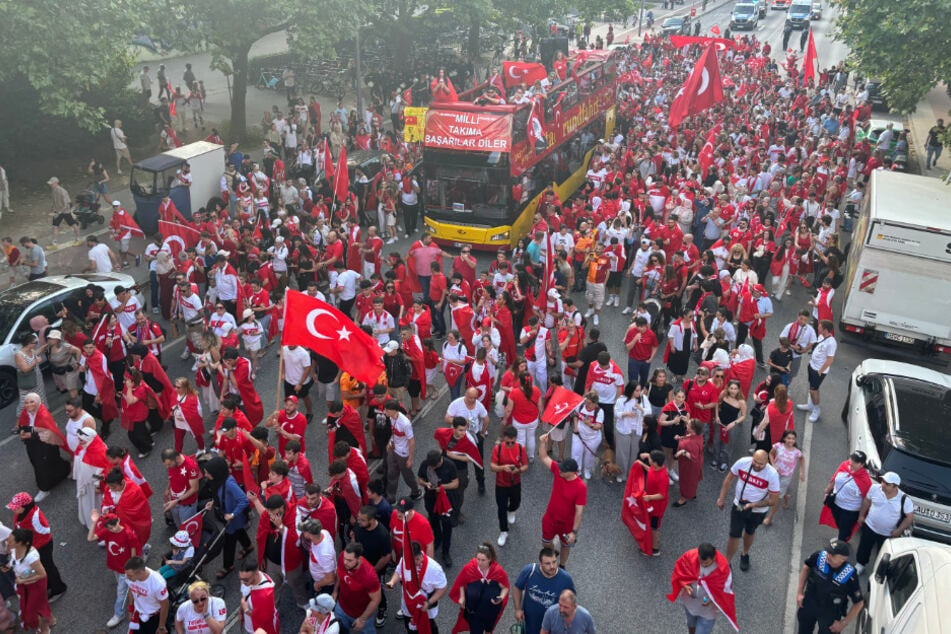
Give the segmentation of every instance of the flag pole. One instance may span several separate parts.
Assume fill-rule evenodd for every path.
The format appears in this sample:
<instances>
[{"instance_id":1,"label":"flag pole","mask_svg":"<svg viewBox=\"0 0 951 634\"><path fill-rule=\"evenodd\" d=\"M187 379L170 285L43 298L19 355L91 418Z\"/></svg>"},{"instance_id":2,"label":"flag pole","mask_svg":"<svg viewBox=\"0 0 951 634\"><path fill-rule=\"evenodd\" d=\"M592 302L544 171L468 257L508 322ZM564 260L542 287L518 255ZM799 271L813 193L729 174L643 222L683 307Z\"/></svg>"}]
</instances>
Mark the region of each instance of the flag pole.
<instances>
[{"instance_id":1,"label":"flag pole","mask_svg":"<svg viewBox=\"0 0 951 634\"><path fill-rule=\"evenodd\" d=\"M280 411L281 399L281 395L284 379L284 368L283 363L284 347L282 339L279 343L279 370L276 389L276 398L275 411ZM284 305L282 309L282 322L286 324L287 302L286 292L285 294L284 301Z\"/></svg>"},{"instance_id":2,"label":"flag pole","mask_svg":"<svg viewBox=\"0 0 951 634\"><path fill-rule=\"evenodd\" d=\"M330 211L332 215L335 210L337 199L336 191L339 178L339 166L335 166L335 174L334 176L332 205ZM339 162L339 153L337 159ZM326 165L325 167L325 174L326 172ZM331 158L333 158L332 155L331 153ZM340 150L343 151L343 148Z\"/></svg>"}]
</instances>

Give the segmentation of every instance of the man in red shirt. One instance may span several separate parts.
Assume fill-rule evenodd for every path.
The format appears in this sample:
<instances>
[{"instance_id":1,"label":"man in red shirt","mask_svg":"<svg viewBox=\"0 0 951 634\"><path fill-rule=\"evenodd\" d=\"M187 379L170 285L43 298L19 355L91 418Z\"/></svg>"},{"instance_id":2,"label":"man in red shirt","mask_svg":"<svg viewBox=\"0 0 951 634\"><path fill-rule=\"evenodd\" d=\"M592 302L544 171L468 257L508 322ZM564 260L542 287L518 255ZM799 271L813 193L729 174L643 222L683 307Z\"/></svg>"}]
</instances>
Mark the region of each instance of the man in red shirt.
<instances>
[{"instance_id":1,"label":"man in red shirt","mask_svg":"<svg viewBox=\"0 0 951 634\"><path fill-rule=\"evenodd\" d=\"M627 331L624 340L628 355L628 380L634 380L635 376L642 387L647 385L650 367L659 345L656 335L649 327L647 320L643 317L637 317Z\"/></svg>"},{"instance_id":2,"label":"man in red shirt","mask_svg":"<svg viewBox=\"0 0 951 634\"><path fill-rule=\"evenodd\" d=\"M686 403L692 418L699 420L708 426L710 446L713 446L715 428L711 425L719 397L720 391L709 379L709 369L705 367L699 367L694 379L685 381L683 388L686 392Z\"/></svg>"},{"instance_id":3,"label":"man in red shirt","mask_svg":"<svg viewBox=\"0 0 951 634\"><path fill-rule=\"evenodd\" d=\"M337 597L337 604L334 609L334 614L349 631L362 632L375 613L380 604L382 596L380 580L376 569L363 556L364 547L359 543L351 540L340 555L337 570L337 578L334 593Z\"/></svg>"},{"instance_id":4,"label":"man in red shirt","mask_svg":"<svg viewBox=\"0 0 951 634\"><path fill-rule=\"evenodd\" d=\"M300 442L300 452L306 452L305 435L307 420L305 416L298 411L298 397L292 394L286 397L284 403L284 409L271 415L266 422L266 426L275 428L278 434L278 452L283 458L288 440L295 440Z\"/></svg>"},{"instance_id":5,"label":"man in red shirt","mask_svg":"<svg viewBox=\"0 0 951 634\"><path fill-rule=\"evenodd\" d=\"M87 537L87 541L99 541L105 546L107 568L114 573L117 581L117 589L113 615L105 626L109 628L114 628L125 618L125 606L129 589L125 572L125 564L131 558L139 555L141 547L135 534L130 528L120 523L119 517L112 513L107 513L100 516L97 511L93 509L92 513L93 527Z\"/></svg>"},{"instance_id":6,"label":"man in red shirt","mask_svg":"<svg viewBox=\"0 0 951 634\"><path fill-rule=\"evenodd\" d=\"M242 455L246 455L249 461L254 454L255 448L250 439L250 433L245 429L239 429L236 420L231 417L223 419L220 427L221 433L216 440L215 444L219 452L228 462L233 477L239 482L243 482L243 466Z\"/></svg>"},{"instance_id":7,"label":"man in red shirt","mask_svg":"<svg viewBox=\"0 0 951 634\"><path fill-rule=\"evenodd\" d=\"M549 433L540 436L539 449L540 460L554 475L551 495L545 512L542 519L542 540L544 546L551 548L557 535L561 545L560 556L560 567L565 568L572 547L577 539L587 498L586 484L578 475L578 463L570 458L557 463L548 456Z\"/></svg>"},{"instance_id":8,"label":"man in red shirt","mask_svg":"<svg viewBox=\"0 0 951 634\"><path fill-rule=\"evenodd\" d=\"M197 504L199 484L201 477L201 472L194 458L182 454L174 449L163 449L162 460L168 471L168 483L163 496L164 501L163 510L170 513L175 526L178 527L197 512Z\"/></svg>"},{"instance_id":9,"label":"man in red shirt","mask_svg":"<svg viewBox=\"0 0 951 634\"><path fill-rule=\"evenodd\" d=\"M435 261L431 263L431 274L427 299L427 303L431 311L433 326L433 336L440 338L444 338L446 331L446 326L444 312L448 296L448 281L445 275L441 271L441 263Z\"/></svg>"},{"instance_id":10,"label":"man in red shirt","mask_svg":"<svg viewBox=\"0 0 951 634\"><path fill-rule=\"evenodd\" d=\"M433 557L434 547L434 536L429 521L413 509L415 503L411 497L405 497L397 501L390 520L390 537L394 552L402 552L404 526L408 525L409 527L411 541L418 542L429 557Z\"/></svg>"}]
</instances>

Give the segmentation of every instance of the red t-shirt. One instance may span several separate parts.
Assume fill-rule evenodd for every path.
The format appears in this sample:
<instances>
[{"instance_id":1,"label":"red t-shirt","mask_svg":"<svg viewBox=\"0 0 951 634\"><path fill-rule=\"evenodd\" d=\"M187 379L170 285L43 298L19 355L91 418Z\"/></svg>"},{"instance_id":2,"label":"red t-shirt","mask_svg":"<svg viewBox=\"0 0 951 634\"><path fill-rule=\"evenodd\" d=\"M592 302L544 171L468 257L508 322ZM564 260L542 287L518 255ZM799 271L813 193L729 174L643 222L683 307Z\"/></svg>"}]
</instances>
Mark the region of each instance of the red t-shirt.
<instances>
[{"instance_id":1,"label":"red t-shirt","mask_svg":"<svg viewBox=\"0 0 951 634\"><path fill-rule=\"evenodd\" d=\"M646 476L645 493L649 495L660 494L664 496L662 500L653 500L648 502L649 506L649 515L652 517L663 517L668 502L669 478L666 468L654 469L649 467L646 472Z\"/></svg>"},{"instance_id":2,"label":"red t-shirt","mask_svg":"<svg viewBox=\"0 0 951 634\"><path fill-rule=\"evenodd\" d=\"M348 570L343 563L343 552L339 557L337 574L340 581L339 585L338 604L343 612L352 617L359 617L366 608L370 601L370 594L381 589L379 578L374 567L364 557L360 557L359 564L356 570Z\"/></svg>"},{"instance_id":3,"label":"red t-shirt","mask_svg":"<svg viewBox=\"0 0 951 634\"><path fill-rule=\"evenodd\" d=\"M637 343L635 343L628 353L629 358L640 361L645 361L650 358L652 352L658 345L658 341L654 332L648 327L641 336ZM631 342L638 333L637 327L629 329L625 337L625 345Z\"/></svg>"},{"instance_id":4,"label":"red t-shirt","mask_svg":"<svg viewBox=\"0 0 951 634\"><path fill-rule=\"evenodd\" d=\"M425 552L427 546L434 542L434 538L432 529L427 519L422 516L419 512L414 512L409 522L409 527L411 540L418 542ZM394 510L391 517L390 524L391 543L395 553L402 553L403 526L403 522L399 517L398 512Z\"/></svg>"},{"instance_id":5,"label":"red t-shirt","mask_svg":"<svg viewBox=\"0 0 951 634\"><path fill-rule=\"evenodd\" d=\"M172 496L176 498L188 490L190 480L201 478L201 473L195 460L188 456L183 456L183 461L181 465L174 466L168 469L169 485L169 489ZM197 491L189 497L179 499L179 504L186 506L194 504L197 500Z\"/></svg>"},{"instance_id":6,"label":"red t-shirt","mask_svg":"<svg viewBox=\"0 0 951 634\"><path fill-rule=\"evenodd\" d=\"M503 444L498 444L492 449L491 462L498 465L513 465L520 467L527 464L527 454L525 448L521 445L516 443L514 447L508 447ZM508 487L516 485L521 482L521 472L500 471L496 473L496 486Z\"/></svg>"},{"instance_id":7,"label":"red t-shirt","mask_svg":"<svg viewBox=\"0 0 951 634\"><path fill-rule=\"evenodd\" d=\"M148 416L148 407L147 403L148 393L147 387L144 383L132 389L132 396L138 400L134 403L130 403L123 398L123 409L128 419L132 423L137 423L144 422ZM123 388L123 395L126 393Z\"/></svg>"},{"instance_id":8,"label":"red t-shirt","mask_svg":"<svg viewBox=\"0 0 951 634\"><path fill-rule=\"evenodd\" d=\"M106 560L108 569L115 572L125 574L124 566L132 556L132 550L140 551L141 547L135 534L128 526L122 525L119 532L113 532L102 526L96 530L97 540L105 542Z\"/></svg>"},{"instance_id":9,"label":"red t-shirt","mask_svg":"<svg viewBox=\"0 0 951 634\"><path fill-rule=\"evenodd\" d=\"M442 300L444 292L447 290L447 279L445 275L441 273L435 273L431 276L429 299L433 302L438 302Z\"/></svg>"},{"instance_id":10,"label":"red t-shirt","mask_svg":"<svg viewBox=\"0 0 951 634\"><path fill-rule=\"evenodd\" d=\"M697 419L705 423L711 422L716 408L700 409L696 405L705 405L716 402L719 396L719 391L711 381L707 380L705 384L701 386L695 383L695 380L686 381L684 388L690 387L685 400L692 417Z\"/></svg>"},{"instance_id":11,"label":"red t-shirt","mask_svg":"<svg viewBox=\"0 0 951 634\"><path fill-rule=\"evenodd\" d=\"M538 403L541 396L541 393L538 387L533 385L530 399L526 398L520 387L516 386L509 393L509 399L513 402L512 417L513 421L523 424L529 424L539 419Z\"/></svg>"},{"instance_id":12,"label":"red t-shirt","mask_svg":"<svg viewBox=\"0 0 951 634\"><path fill-rule=\"evenodd\" d=\"M572 526L575 514L576 505L585 506L587 496L587 488L582 478L578 477L572 480L567 480L560 475L560 470L556 462L552 461L550 469L554 476L551 495L544 515L556 525L566 525L570 528Z\"/></svg>"},{"instance_id":13,"label":"red t-shirt","mask_svg":"<svg viewBox=\"0 0 951 634\"><path fill-rule=\"evenodd\" d=\"M286 432L300 436L301 453L304 453L306 449L305 440L305 435L307 424L306 417L298 411L293 418L288 418L285 410L281 410L278 417L278 426ZM289 440L282 435L278 435L278 451L283 457L285 449L285 445Z\"/></svg>"}]
</instances>

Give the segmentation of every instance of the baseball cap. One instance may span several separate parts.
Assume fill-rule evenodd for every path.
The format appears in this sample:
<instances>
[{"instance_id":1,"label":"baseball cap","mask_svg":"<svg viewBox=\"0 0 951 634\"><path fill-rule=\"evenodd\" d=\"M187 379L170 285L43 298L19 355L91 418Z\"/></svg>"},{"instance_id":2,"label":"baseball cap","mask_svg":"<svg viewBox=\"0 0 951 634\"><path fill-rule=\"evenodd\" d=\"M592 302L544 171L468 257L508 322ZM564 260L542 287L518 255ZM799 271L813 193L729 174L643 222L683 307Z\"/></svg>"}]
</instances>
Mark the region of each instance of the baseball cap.
<instances>
[{"instance_id":1,"label":"baseball cap","mask_svg":"<svg viewBox=\"0 0 951 634\"><path fill-rule=\"evenodd\" d=\"M243 311L242 315L242 319L246 319L250 317L254 316L254 310L250 308L248 308Z\"/></svg>"},{"instance_id":2,"label":"baseball cap","mask_svg":"<svg viewBox=\"0 0 951 634\"><path fill-rule=\"evenodd\" d=\"M264 504L265 508L271 510L278 509L283 507L287 504L284 499L281 495L277 494L271 494L266 500Z\"/></svg>"},{"instance_id":3,"label":"baseball cap","mask_svg":"<svg viewBox=\"0 0 951 634\"><path fill-rule=\"evenodd\" d=\"M886 472L881 478L882 482L897 486L901 484L901 479L899 475L894 472Z\"/></svg>"},{"instance_id":4,"label":"baseball cap","mask_svg":"<svg viewBox=\"0 0 951 634\"><path fill-rule=\"evenodd\" d=\"M56 176L50 178L47 182L48 185L57 184L61 181Z\"/></svg>"},{"instance_id":5,"label":"baseball cap","mask_svg":"<svg viewBox=\"0 0 951 634\"><path fill-rule=\"evenodd\" d=\"M46 336L47 339L53 339L62 340L62 334L60 330L51 330Z\"/></svg>"},{"instance_id":6,"label":"baseball cap","mask_svg":"<svg viewBox=\"0 0 951 634\"><path fill-rule=\"evenodd\" d=\"M556 299L560 297L560 295L557 289L552 288L551 290L550 288L547 294L549 297L556 298Z\"/></svg>"},{"instance_id":7,"label":"baseball cap","mask_svg":"<svg viewBox=\"0 0 951 634\"><path fill-rule=\"evenodd\" d=\"M558 463L559 471L562 472L572 472L577 473L579 469L578 463L572 458L568 458Z\"/></svg>"},{"instance_id":8,"label":"baseball cap","mask_svg":"<svg viewBox=\"0 0 951 634\"><path fill-rule=\"evenodd\" d=\"M222 422L220 428L223 431L228 431L237 427L237 421L232 417L225 417Z\"/></svg>"},{"instance_id":9,"label":"baseball cap","mask_svg":"<svg viewBox=\"0 0 951 634\"><path fill-rule=\"evenodd\" d=\"M851 553L850 547L848 543L842 540L835 538L830 540L828 548L826 550L831 555L840 555L848 557Z\"/></svg>"},{"instance_id":10,"label":"baseball cap","mask_svg":"<svg viewBox=\"0 0 951 634\"><path fill-rule=\"evenodd\" d=\"M396 504L396 510L401 512L405 512L414 508L414 501L410 497L405 497L398 500Z\"/></svg>"},{"instance_id":11,"label":"baseball cap","mask_svg":"<svg viewBox=\"0 0 951 634\"><path fill-rule=\"evenodd\" d=\"M12 497L11 502L6 506L10 510L14 510L22 508L32 503L33 499L29 493L25 492L19 492Z\"/></svg>"},{"instance_id":12,"label":"baseball cap","mask_svg":"<svg viewBox=\"0 0 951 634\"><path fill-rule=\"evenodd\" d=\"M323 614L329 614L333 612L335 605L333 598L329 594L323 593L314 598L310 599L309 604L311 610Z\"/></svg>"},{"instance_id":13,"label":"baseball cap","mask_svg":"<svg viewBox=\"0 0 951 634\"><path fill-rule=\"evenodd\" d=\"M765 287L761 284L756 284L753 286L753 290L760 293L765 293Z\"/></svg>"},{"instance_id":14,"label":"baseball cap","mask_svg":"<svg viewBox=\"0 0 951 634\"><path fill-rule=\"evenodd\" d=\"M180 548L187 548L191 543L191 538L188 532L184 530L178 530L169 540L173 546Z\"/></svg>"},{"instance_id":15,"label":"baseball cap","mask_svg":"<svg viewBox=\"0 0 951 634\"><path fill-rule=\"evenodd\" d=\"M117 207L121 206L121 203L117 200L113 200L111 204L112 204L113 207Z\"/></svg>"},{"instance_id":16,"label":"baseball cap","mask_svg":"<svg viewBox=\"0 0 951 634\"><path fill-rule=\"evenodd\" d=\"M388 353L390 352L394 352L399 349L399 344L395 341L388 341L384 347L384 351Z\"/></svg>"},{"instance_id":17,"label":"baseball cap","mask_svg":"<svg viewBox=\"0 0 951 634\"><path fill-rule=\"evenodd\" d=\"M294 402L295 404L298 403L298 397L295 395L289 395L285 398L285 402L290 401Z\"/></svg>"}]
</instances>

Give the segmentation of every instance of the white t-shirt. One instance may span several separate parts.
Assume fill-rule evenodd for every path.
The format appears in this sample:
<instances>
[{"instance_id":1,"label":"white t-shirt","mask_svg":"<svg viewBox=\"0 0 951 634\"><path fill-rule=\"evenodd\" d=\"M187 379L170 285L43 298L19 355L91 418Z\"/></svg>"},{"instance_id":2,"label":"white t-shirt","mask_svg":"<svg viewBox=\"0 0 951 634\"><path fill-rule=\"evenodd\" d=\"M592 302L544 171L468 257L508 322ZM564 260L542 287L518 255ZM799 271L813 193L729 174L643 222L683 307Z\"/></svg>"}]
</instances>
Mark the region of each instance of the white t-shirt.
<instances>
[{"instance_id":1,"label":"white t-shirt","mask_svg":"<svg viewBox=\"0 0 951 634\"><path fill-rule=\"evenodd\" d=\"M741 497L747 502L758 502L768 497L769 493L780 493L779 475L775 468L768 464L760 471L751 468L753 456L747 456L736 461L731 468L731 473L738 478L735 489L734 505L738 505ZM753 512L762 513L768 512L769 507L752 508Z\"/></svg>"},{"instance_id":2,"label":"white t-shirt","mask_svg":"<svg viewBox=\"0 0 951 634\"><path fill-rule=\"evenodd\" d=\"M789 338L791 344L797 345L804 348L811 346L816 340L816 333L811 324L804 325L791 322L784 327L780 336ZM797 358L801 356L793 350L792 353L793 358Z\"/></svg>"},{"instance_id":3,"label":"white t-shirt","mask_svg":"<svg viewBox=\"0 0 951 634\"><path fill-rule=\"evenodd\" d=\"M849 511L858 511L861 507L863 499L859 488L854 478L851 474L844 472L840 472L835 475L833 486L833 490L836 494L835 505L844 510Z\"/></svg>"},{"instance_id":4,"label":"white t-shirt","mask_svg":"<svg viewBox=\"0 0 951 634\"><path fill-rule=\"evenodd\" d=\"M647 398L643 393L640 399L622 396L616 401L614 414L615 420L615 432L620 434L640 436L643 432L643 420L645 413L651 411L650 403Z\"/></svg>"},{"instance_id":5,"label":"white t-shirt","mask_svg":"<svg viewBox=\"0 0 951 634\"><path fill-rule=\"evenodd\" d=\"M424 594L429 595L435 591L447 586L448 582L443 569L434 559L428 557L428 561L425 572L420 582L420 589ZM403 558L401 559L397 569L399 572L404 583L411 576L411 571L404 566ZM435 619L438 614L438 603L427 611L430 619ZM401 606L404 613L408 613L408 609L402 592L400 592L401 602Z\"/></svg>"},{"instance_id":6,"label":"white t-shirt","mask_svg":"<svg viewBox=\"0 0 951 634\"><path fill-rule=\"evenodd\" d=\"M165 579L156 570L148 569L148 577L143 581L126 580L132 594L136 611L142 616L157 614L160 610L162 601L169 598Z\"/></svg>"},{"instance_id":7,"label":"white t-shirt","mask_svg":"<svg viewBox=\"0 0 951 634\"><path fill-rule=\"evenodd\" d=\"M112 260L111 260L108 246L102 243L98 243L88 250L88 259L96 264L96 273L111 273L113 270Z\"/></svg>"},{"instance_id":8,"label":"white t-shirt","mask_svg":"<svg viewBox=\"0 0 951 634\"><path fill-rule=\"evenodd\" d=\"M599 424L603 425L603 410L597 406L592 410L588 410L585 405L585 400L577 407L578 421L578 435L585 445L601 440L601 430L590 427L589 424Z\"/></svg>"},{"instance_id":9,"label":"white t-shirt","mask_svg":"<svg viewBox=\"0 0 951 634\"><path fill-rule=\"evenodd\" d=\"M820 338L812 350L810 362L810 366L813 370L818 372L826 362L829 357L834 357L837 349L837 343L834 337L830 336L824 338ZM829 372L826 369L826 374Z\"/></svg>"},{"instance_id":10,"label":"white t-shirt","mask_svg":"<svg viewBox=\"0 0 951 634\"><path fill-rule=\"evenodd\" d=\"M361 276L354 271L347 269L338 274L332 285L335 288L343 288L337 296L339 301L347 301L355 298L357 291L357 285Z\"/></svg>"},{"instance_id":11,"label":"white t-shirt","mask_svg":"<svg viewBox=\"0 0 951 634\"><path fill-rule=\"evenodd\" d=\"M176 613L176 622L182 623L186 634L211 634L212 631L207 624L205 618L195 610L195 606L190 600L186 600L178 609ZM207 612L215 621L224 622L227 620L227 609L224 599L210 596L207 605Z\"/></svg>"},{"instance_id":12,"label":"white t-shirt","mask_svg":"<svg viewBox=\"0 0 951 634\"><path fill-rule=\"evenodd\" d=\"M395 454L404 458L409 456L409 440L414 437L412 422L404 414L399 413L396 419L391 419L391 425L393 433L391 440L394 447Z\"/></svg>"},{"instance_id":13,"label":"white t-shirt","mask_svg":"<svg viewBox=\"0 0 951 634\"><path fill-rule=\"evenodd\" d=\"M308 350L300 346L293 349L289 347L285 347L283 353L285 382L295 385L301 382L311 365L311 358Z\"/></svg>"},{"instance_id":14,"label":"white t-shirt","mask_svg":"<svg viewBox=\"0 0 951 634\"><path fill-rule=\"evenodd\" d=\"M144 249L143 255L149 262L149 271L156 271L156 263L155 259L161 247L151 242Z\"/></svg>"},{"instance_id":15,"label":"white t-shirt","mask_svg":"<svg viewBox=\"0 0 951 634\"><path fill-rule=\"evenodd\" d=\"M16 576L27 577L31 575L31 569L35 570L34 565L41 560L38 551L34 548L30 548L26 553L23 558L18 560L11 553L11 567Z\"/></svg>"},{"instance_id":16,"label":"white t-shirt","mask_svg":"<svg viewBox=\"0 0 951 634\"><path fill-rule=\"evenodd\" d=\"M109 301L111 307L116 314L117 320L121 327L123 332L127 332L136 322L135 317L135 313L143 307L137 297L132 296L119 313L120 301L114 298Z\"/></svg>"},{"instance_id":17,"label":"white t-shirt","mask_svg":"<svg viewBox=\"0 0 951 634\"><path fill-rule=\"evenodd\" d=\"M477 399L475 405L471 410L466 405L464 397L460 397L451 402L446 411L446 415L453 417L459 416L465 418L468 422L468 431L474 435L481 433L481 420L487 419L488 413L483 404Z\"/></svg>"},{"instance_id":18,"label":"white t-shirt","mask_svg":"<svg viewBox=\"0 0 951 634\"><path fill-rule=\"evenodd\" d=\"M318 544L310 543L308 557L310 576L316 582L323 578L326 574L335 572L337 568L336 559L336 554L333 538L327 530L321 530L322 541Z\"/></svg>"},{"instance_id":19,"label":"white t-shirt","mask_svg":"<svg viewBox=\"0 0 951 634\"><path fill-rule=\"evenodd\" d=\"M892 498L887 498L880 484L872 484L866 496L871 503L865 522L868 528L879 535L890 536L891 532L898 526L903 514L912 514L914 510L914 502L906 495L900 491ZM901 504L904 497L904 505Z\"/></svg>"},{"instance_id":20,"label":"white t-shirt","mask_svg":"<svg viewBox=\"0 0 951 634\"><path fill-rule=\"evenodd\" d=\"M373 330L380 331L375 335L380 346L383 346L389 342L391 333L396 327L395 321L391 313L385 310L378 315L372 310L366 314L361 322L361 325L370 326Z\"/></svg>"}]
</instances>

